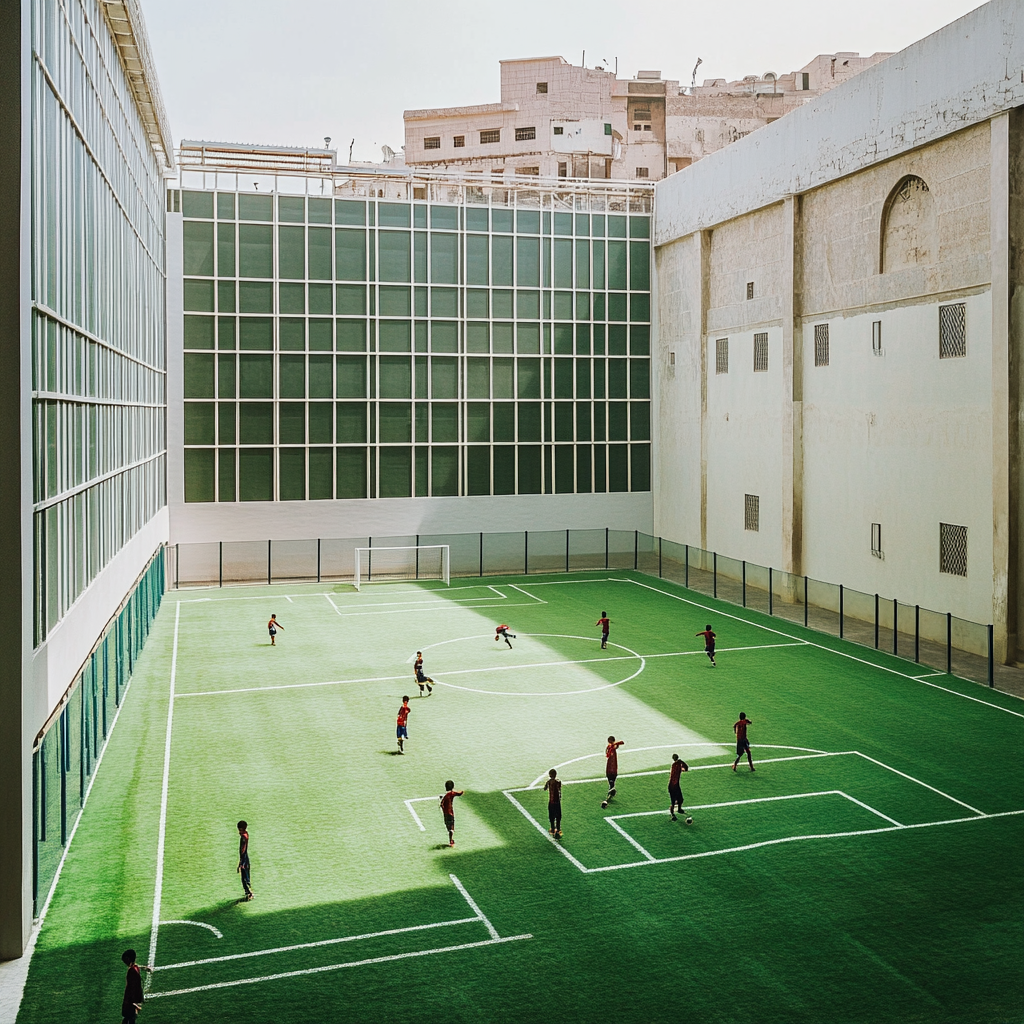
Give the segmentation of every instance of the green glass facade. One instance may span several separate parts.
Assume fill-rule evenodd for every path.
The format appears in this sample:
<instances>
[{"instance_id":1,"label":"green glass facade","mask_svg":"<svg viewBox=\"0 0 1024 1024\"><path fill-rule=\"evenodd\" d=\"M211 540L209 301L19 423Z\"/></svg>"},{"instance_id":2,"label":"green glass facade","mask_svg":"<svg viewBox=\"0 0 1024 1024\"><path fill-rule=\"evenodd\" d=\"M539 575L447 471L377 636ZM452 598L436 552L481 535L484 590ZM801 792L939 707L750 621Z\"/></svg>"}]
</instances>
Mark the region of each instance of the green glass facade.
<instances>
[{"instance_id":1,"label":"green glass facade","mask_svg":"<svg viewBox=\"0 0 1024 1024\"><path fill-rule=\"evenodd\" d=\"M290 501L356 498L649 491L651 470L650 212L592 210L580 198L561 211L548 195L505 192L507 206L329 198L186 190L182 192L184 276L183 298L184 490L186 502Z\"/></svg>"}]
</instances>

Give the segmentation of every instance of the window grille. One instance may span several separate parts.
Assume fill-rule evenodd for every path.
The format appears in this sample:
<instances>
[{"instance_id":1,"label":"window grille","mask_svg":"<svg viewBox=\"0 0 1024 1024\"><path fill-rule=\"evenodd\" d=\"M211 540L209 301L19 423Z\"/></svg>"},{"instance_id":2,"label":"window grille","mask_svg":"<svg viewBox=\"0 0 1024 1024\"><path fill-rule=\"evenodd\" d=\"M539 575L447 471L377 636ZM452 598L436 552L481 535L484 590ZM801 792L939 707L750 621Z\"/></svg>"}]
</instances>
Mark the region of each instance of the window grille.
<instances>
[{"instance_id":1,"label":"window grille","mask_svg":"<svg viewBox=\"0 0 1024 1024\"><path fill-rule=\"evenodd\" d=\"M729 365L729 343L728 338L716 340L716 374L721 374L728 373Z\"/></svg>"},{"instance_id":2,"label":"window grille","mask_svg":"<svg viewBox=\"0 0 1024 1024\"><path fill-rule=\"evenodd\" d=\"M413 186L413 196L414 200L426 200L427 196L427 191L426 186Z\"/></svg>"},{"instance_id":3,"label":"window grille","mask_svg":"<svg viewBox=\"0 0 1024 1024\"><path fill-rule=\"evenodd\" d=\"M515 128L515 141L528 141L536 139L536 128L534 127Z\"/></svg>"},{"instance_id":4,"label":"window grille","mask_svg":"<svg viewBox=\"0 0 1024 1024\"><path fill-rule=\"evenodd\" d=\"M428 150L441 149L441 142L440 137L424 137L424 149Z\"/></svg>"},{"instance_id":5,"label":"window grille","mask_svg":"<svg viewBox=\"0 0 1024 1024\"><path fill-rule=\"evenodd\" d=\"M871 523L871 551L872 555L880 559L884 558L883 554L881 539L881 525L877 523Z\"/></svg>"},{"instance_id":6,"label":"window grille","mask_svg":"<svg viewBox=\"0 0 1024 1024\"><path fill-rule=\"evenodd\" d=\"M481 130L479 133L479 140L481 144L500 143L500 129L490 129L488 130Z\"/></svg>"},{"instance_id":7,"label":"window grille","mask_svg":"<svg viewBox=\"0 0 1024 1024\"><path fill-rule=\"evenodd\" d=\"M564 178L567 177L567 162L558 162L558 177Z\"/></svg>"},{"instance_id":8,"label":"window grille","mask_svg":"<svg viewBox=\"0 0 1024 1024\"><path fill-rule=\"evenodd\" d=\"M875 356L883 356L882 341L882 321L874 321L872 324L872 351Z\"/></svg>"},{"instance_id":9,"label":"window grille","mask_svg":"<svg viewBox=\"0 0 1024 1024\"><path fill-rule=\"evenodd\" d=\"M548 82L537 82L536 85L536 94L548 94Z\"/></svg>"},{"instance_id":10,"label":"window grille","mask_svg":"<svg viewBox=\"0 0 1024 1024\"><path fill-rule=\"evenodd\" d=\"M634 111L633 118L635 122L649 122L651 119L651 112L649 108L636 108Z\"/></svg>"},{"instance_id":11,"label":"window grille","mask_svg":"<svg viewBox=\"0 0 1024 1024\"><path fill-rule=\"evenodd\" d=\"M749 494L745 494L744 507L744 529L750 531L759 532L759 496Z\"/></svg>"},{"instance_id":12,"label":"window grille","mask_svg":"<svg viewBox=\"0 0 1024 1024\"><path fill-rule=\"evenodd\" d=\"M940 523L940 572L967 577L967 526Z\"/></svg>"},{"instance_id":13,"label":"window grille","mask_svg":"<svg viewBox=\"0 0 1024 1024\"><path fill-rule=\"evenodd\" d=\"M751 301L754 297L754 282L747 282L746 287L746 299Z\"/></svg>"},{"instance_id":14,"label":"window grille","mask_svg":"<svg viewBox=\"0 0 1024 1024\"><path fill-rule=\"evenodd\" d=\"M465 148L465 135L458 135L453 137L453 148Z\"/></svg>"},{"instance_id":15,"label":"window grille","mask_svg":"<svg viewBox=\"0 0 1024 1024\"><path fill-rule=\"evenodd\" d=\"M966 307L964 303L956 303L939 307L939 359L954 358L961 358L966 356Z\"/></svg>"},{"instance_id":16,"label":"window grille","mask_svg":"<svg viewBox=\"0 0 1024 1024\"><path fill-rule=\"evenodd\" d=\"M768 372L768 332L762 333L755 333L753 338L754 344L754 372Z\"/></svg>"},{"instance_id":17,"label":"window grille","mask_svg":"<svg viewBox=\"0 0 1024 1024\"><path fill-rule=\"evenodd\" d=\"M649 169L646 167L636 167L636 178L641 179L645 179L649 177Z\"/></svg>"},{"instance_id":18,"label":"window grille","mask_svg":"<svg viewBox=\"0 0 1024 1024\"><path fill-rule=\"evenodd\" d=\"M829 366L829 324L815 324L814 333L814 361L816 367L825 366Z\"/></svg>"}]
</instances>

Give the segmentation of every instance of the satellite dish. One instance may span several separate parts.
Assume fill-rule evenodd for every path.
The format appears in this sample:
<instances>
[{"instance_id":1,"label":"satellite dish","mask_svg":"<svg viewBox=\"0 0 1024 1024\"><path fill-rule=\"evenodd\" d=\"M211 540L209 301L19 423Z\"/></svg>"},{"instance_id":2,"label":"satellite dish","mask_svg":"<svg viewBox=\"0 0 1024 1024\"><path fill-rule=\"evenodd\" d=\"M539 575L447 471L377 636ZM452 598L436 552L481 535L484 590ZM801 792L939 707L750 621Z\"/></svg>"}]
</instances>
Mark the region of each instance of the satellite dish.
<instances>
[{"instance_id":1,"label":"satellite dish","mask_svg":"<svg viewBox=\"0 0 1024 1024\"><path fill-rule=\"evenodd\" d=\"M384 145L381 147L384 159L384 163L389 164L391 163L395 156L395 152L389 145Z\"/></svg>"}]
</instances>

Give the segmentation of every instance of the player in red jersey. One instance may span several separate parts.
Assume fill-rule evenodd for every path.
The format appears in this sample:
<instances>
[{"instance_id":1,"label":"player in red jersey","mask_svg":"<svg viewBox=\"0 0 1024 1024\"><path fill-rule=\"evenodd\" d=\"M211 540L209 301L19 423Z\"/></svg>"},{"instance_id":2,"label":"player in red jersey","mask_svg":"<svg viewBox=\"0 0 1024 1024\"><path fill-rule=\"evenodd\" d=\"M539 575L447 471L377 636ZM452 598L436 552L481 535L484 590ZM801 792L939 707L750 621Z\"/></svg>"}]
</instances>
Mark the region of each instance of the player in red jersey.
<instances>
[{"instance_id":1,"label":"player in red jersey","mask_svg":"<svg viewBox=\"0 0 1024 1024\"><path fill-rule=\"evenodd\" d=\"M271 646L276 646L276 634L278 629L283 629L283 627L276 619L276 615L272 614L268 623L268 630L271 642Z\"/></svg>"},{"instance_id":2,"label":"player in red jersey","mask_svg":"<svg viewBox=\"0 0 1024 1024\"><path fill-rule=\"evenodd\" d=\"M403 705L398 709L396 734L399 753L404 755L404 741L408 739L407 721L410 710L408 696L403 696Z\"/></svg>"},{"instance_id":3,"label":"player in red jersey","mask_svg":"<svg viewBox=\"0 0 1024 1024\"><path fill-rule=\"evenodd\" d=\"M695 634L695 636L703 636L705 640L705 652L710 659L711 667L715 667L715 643L716 635L712 630L711 624L707 624L706 629Z\"/></svg>"},{"instance_id":4,"label":"player in red jersey","mask_svg":"<svg viewBox=\"0 0 1024 1024\"><path fill-rule=\"evenodd\" d=\"M744 753L746 753L751 772L755 771L752 761L750 746L747 736L747 728L750 723L745 714L741 712L739 716L739 720L734 724L734 731L736 735L737 745L737 756L732 767L734 772L737 770L737 766Z\"/></svg>"},{"instance_id":5,"label":"player in red jersey","mask_svg":"<svg viewBox=\"0 0 1024 1024\"><path fill-rule=\"evenodd\" d=\"M605 752L606 760L606 776L609 787L607 797L601 804L602 808L606 808L609 802L616 794L615 784L617 777L617 749L625 743L621 740L616 741L614 736L609 736Z\"/></svg>"},{"instance_id":6,"label":"player in red jersey","mask_svg":"<svg viewBox=\"0 0 1024 1024\"><path fill-rule=\"evenodd\" d=\"M670 777L668 785L668 790L670 797L670 816L673 821L677 820L676 810L683 814L683 797L680 783L681 773L689 770L686 762L680 759L678 754L673 754L670 769ZM692 818L687 815L685 819L687 824L692 823Z\"/></svg>"},{"instance_id":7,"label":"player in red jersey","mask_svg":"<svg viewBox=\"0 0 1024 1024\"><path fill-rule=\"evenodd\" d=\"M414 666L414 677L419 687L420 695L422 697L425 688L429 696L432 690L433 679L425 676L423 668L423 657L421 651L417 651L416 660Z\"/></svg>"},{"instance_id":8,"label":"player in red jersey","mask_svg":"<svg viewBox=\"0 0 1024 1024\"><path fill-rule=\"evenodd\" d=\"M557 772L554 768L549 771L549 777L543 788L549 793L549 815L550 827L549 831L552 836L561 837L562 833L560 828L561 816L561 799L562 781L557 778Z\"/></svg>"},{"instance_id":9,"label":"player in red jersey","mask_svg":"<svg viewBox=\"0 0 1024 1024\"><path fill-rule=\"evenodd\" d=\"M244 901L250 901L255 897L251 888L251 867L248 852L249 836L247 830L247 822L243 820L237 823L237 828L239 835L239 860L236 872L240 874L243 887Z\"/></svg>"},{"instance_id":10,"label":"player in red jersey","mask_svg":"<svg viewBox=\"0 0 1024 1024\"><path fill-rule=\"evenodd\" d=\"M607 646L610 628L610 622L606 611L602 611L601 616L594 625L600 625L602 630L601 648L606 650Z\"/></svg>"},{"instance_id":11,"label":"player in red jersey","mask_svg":"<svg viewBox=\"0 0 1024 1024\"><path fill-rule=\"evenodd\" d=\"M445 826L448 830L450 847L454 847L455 843L454 836L455 823L454 812L454 798L464 795L464 791L455 790L453 781L449 780L445 782L445 793L439 799Z\"/></svg>"},{"instance_id":12,"label":"player in red jersey","mask_svg":"<svg viewBox=\"0 0 1024 1024\"><path fill-rule=\"evenodd\" d=\"M152 972L152 966L136 964L136 950L128 949L121 955L122 962L127 966L126 985L122 1005L122 1024L134 1024L141 1009L144 999L141 971Z\"/></svg>"},{"instance_id":13,"label":"player in red jersey","mask_svg":"<svg viewBox=\"0 0 1024 1024\"><path fill-rule=\"evenodd\" d=\"M496 642L503 637L510 650L512 647L510 640L509 626L506 624L501 624L496 627L496 634L494 638ZM511 638L516 638L516 635L511 634Z\"/></svg>"}]
</instances>

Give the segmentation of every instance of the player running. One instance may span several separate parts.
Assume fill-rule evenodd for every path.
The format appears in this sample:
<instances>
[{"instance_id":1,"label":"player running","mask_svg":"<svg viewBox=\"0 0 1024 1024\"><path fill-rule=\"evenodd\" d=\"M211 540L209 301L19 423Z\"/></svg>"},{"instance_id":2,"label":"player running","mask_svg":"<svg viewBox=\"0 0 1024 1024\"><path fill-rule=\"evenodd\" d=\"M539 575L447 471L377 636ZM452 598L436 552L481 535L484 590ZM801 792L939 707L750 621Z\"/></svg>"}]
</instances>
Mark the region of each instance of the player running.
<instances>
[{"instance_id":1,"label":"player running","mask_svg":"<svg viewBox=\"0 0 1024 1024\"><path fill-rule=\"evenodd\" d=\"M496 643L499 639L503 638L510 649L513 649L510 640L509 626L506 624L501 624L496 627L496 632L495 639ZM517 638L515 634L511 634L511 638Z\"/></svg>"},{"instance_id":2,"label":"player running","mask_svg":"<svg viewBox=\"0 0 1024 1024\"><path fill-rule=\"evenodd\" d=\"M670 820L677 821L676 810L683 815L683 797L680 783L681 773L689 770L686 762L680 759L678 754L673 754L668 787L670 798ZM685 824L692 824L692 817L685 815Z\"/></svg>"},{"instance_id":3,"label":"player running","mask_svg":"<svg viewBox=\"0 0 1024 1024\"><path fill-rule=\"evenodd\" d=\"M610 628L610 622L606 611L602 611L601 616L594 625L600 625L602 630L601 649L607 649L608 640Z\"/></svg>"},{"instance_id":4,"label":"player running","mask_svg":"<svg viewBox=\"0 0 1024 1024\"><path fill-rule=\"evenodd\" d=\"M268 630L271 642L271 646L276 646L276 638L277 630L285 628L276 620L276 615L272 614L268 623Z\"/></svg>"},{"instance_id":5,"label":"player running","mask_svg":"<svg viewBox=\"0 0 1024 1024\"><path fill-rule=\"evenodd\" d=\"M606 808L609 802L616 794L615 784L617 777L617 749L625 743L621 740L616 741L614 736L609 736L605 753L606 759L606 776L609 788L606 799L602 802L601 807Z\"/></svg>"},{"instance_id":6,"label":"player running","mask_svg":"<svg viewBox=\"0 0 1024 1024\"><path fill-rule=\"evenodd\" d=\"M423 657L421 651L417 651L416 660L414 666L414 677L419 687L420 695L422 697L425 688L428 696L432 691L433 679L425 676L423 669Z\"/></svg>"},{"instance_id":7,"label":"player running","mask_svg":"<svg viewBox=\"0 0 1024 1024\"><path fill-rule=\"evenodd\" d=\"M445 793L439 799L445 825L449 835L449 846L453 848L455 844L454 835L455 824L454 811L454 798L464 795L464 791L455 790L453 781L449 780L445 782Z\"/></svg>"},{"instance_id":8,"label":"player running","mask_svg":"<svg viewBox=\"0 0 1024 1024\"><path fill-rule=\"evenodd\" d=\"M747 736L747 728L750 723L745 714L741 712L739 716L739 720L733 726L737 742L737 755L732 768L733 772L737 770L737 766L744 753L746 753L751 772L755 771L752 761L750 746Z\"/></svg>"},{"instance_id":9,"label":"player running","mask_svg":"<svg viewBox=\"0 0 1024 1024\"><path fill-rule=\"evenodd\" d=\"M404 754L404 741L408 739L407 722L410 711L408 695L402 697L403 702L397 713L397 725L396 732L399 754Z\"/></svg>"},{"instance_id":10,"label":"player running","mask_svg":"<svg viewBox=\"0 0 1024 1024\"><path fill-rule=\"evenodd\" d=\"M705 640L705 652L710 659L711 667L716 667L715 656L715 643L716 635L712 629L711 624L707 624L705 630L695 634L695 636L703 636Z\"/></svg>"},{"instance_id":11,"label":"player running","mask_svg":"<svg viewBox=\"0 0 1024 1024\"><path fill-rule=\"evenodd\" d=\"M549 777L543 788L549 792L549 802L548 809L550 826L549 833L553 836L562 837L562 832L560 827L561 817L561 798L562 782L557 777L557 770L553 768L549 770Z\"/></svg>"}]
</instances>

